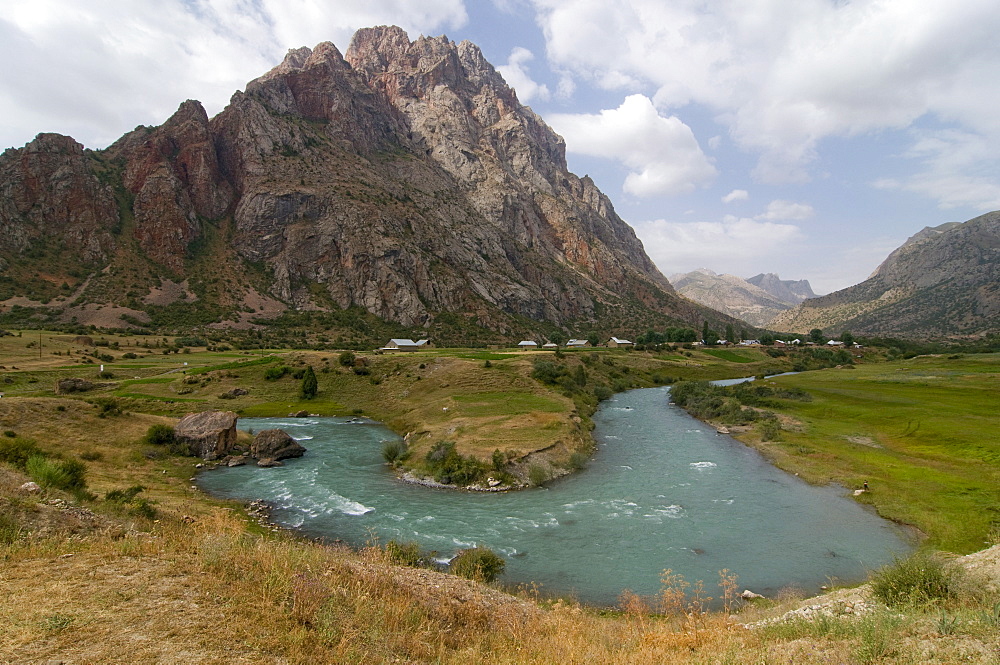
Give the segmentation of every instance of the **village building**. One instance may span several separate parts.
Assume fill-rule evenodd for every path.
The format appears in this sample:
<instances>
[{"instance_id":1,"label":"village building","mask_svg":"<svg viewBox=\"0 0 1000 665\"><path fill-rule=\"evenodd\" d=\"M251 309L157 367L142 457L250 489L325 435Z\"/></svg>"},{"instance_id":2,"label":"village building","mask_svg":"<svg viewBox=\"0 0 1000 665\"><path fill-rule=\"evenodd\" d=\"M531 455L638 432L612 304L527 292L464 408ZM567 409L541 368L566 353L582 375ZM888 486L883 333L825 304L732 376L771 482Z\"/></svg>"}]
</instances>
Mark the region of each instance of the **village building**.
<instances>
[{"instance_id":1,"label":"village building","mask_svg":"<svg viewBox=\"0 0 1000 665\"><path fill-rule=\"evenodd\" d=\"M543 350L544 349L557 349L558 345L552 342L548 342L542 345Z\"/></svg>"},{"instance_id":2,"label":"village building","mask_svg":"<svg viewBox=\"0 0 1000 665\"><path fill-rule=\"evenodd\" d=\"M392 351L409 352L419 350L422 346L410 339L401 339L393 338L380 350L387 351ZM422 341L426 344L426 340Z\"/></svg>"},{"instance_id":3,"label":"village building","mask_svg":"<svg viewBox=\"0 0 1000 665\"><path fill-rule=\"evenodd\" d=\"M565 345L570 348L591 347L591 343L585 339L570 339Z\"/></svg>"},{"instance_id":4,"label":"village building","mask_svg":"<svg viewBox=\"0 0 1000 665\"><path fill-rule=\"evenodd\" d=\"M522 350L534 350L538 348L537 342L526 340L519 342L518 347Z\"/></svg>"},{"instance_id":5,"label":"village building","mask_svg":"<svg viewBox=\"0 0 1000 665\"><path fill-rule=\"evenodd\" d=\"M612 336L607 344L608 348L630 348L634 347L634 343L628 340L619 338Z\"/></svg>"}]
</instances>

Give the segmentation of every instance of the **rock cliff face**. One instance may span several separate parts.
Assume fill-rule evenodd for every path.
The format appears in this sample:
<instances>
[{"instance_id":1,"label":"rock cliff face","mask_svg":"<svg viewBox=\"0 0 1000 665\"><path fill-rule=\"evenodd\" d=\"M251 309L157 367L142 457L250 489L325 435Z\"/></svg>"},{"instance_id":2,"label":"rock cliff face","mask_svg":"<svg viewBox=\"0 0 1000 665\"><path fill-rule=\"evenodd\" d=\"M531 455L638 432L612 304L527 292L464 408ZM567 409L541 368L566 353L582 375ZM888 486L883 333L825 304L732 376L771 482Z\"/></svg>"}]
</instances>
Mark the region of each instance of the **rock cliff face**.
<instances>
[{"instance_id":1,"label":"rock cliff face","mask_svg":"<svg viewBox=\"0 0 1000 665\"><path fill-rule=\"evenodd\" d=\"M828 295L805 301L796 308L778 317L772 324L775 329L803 331L818 327L833 335L847 329L855 334L922 337L974 336L1000 332L1000 212L992 212L963 223L951 223L920 231L889 256L865 282Z\"/></svg>"},{"instance_id":2,"label":"rock cliff face","mask_svg":"<svg viewBox=\"0 0 1000 665\"><path fill-rule=\"evenodd\" d=\"M730 315L759 327L766 327L775 316L793 307L805 299L814 295L807 280L792 281L782 280L774 273L762 274L746 279L726 274L721 275L706 269L700 269L687 273L670 276L670 280L677 292L699 303Z\"/></svg>"},{"instance_id":3,"label":"rock cliff face","mask_svg":"<svg viewBox=\"0 0 1000 665\"><path fill-rule=\"evenodd\" d=\"M59 247L84 247L76 274L90 277L75 302L109 302L134 307L165 280L191 279L199 304L239 307L246 294L266 291L289 308L334 310L358 306L384 319L408 325L427 325L443 312L460 312L484 327L506 331L523 319L560 324L611 316L620 321L699 321L721 317L677 295L645 253L639 240L592 181L567 171L563 140L522 104L473 43L423 37L412 42L399 27L359 30L345 56L331 43L292 50L280 65L247 85L218 116L209 120L199 102L187 101L160 128L139 127L102 152L87 151L67 137L43 135L21 150L8 150L1 158L0 269L26 262L17 256L36 238L54 236ZM213 293L204 285L226 282Z\"/></svg>"}]
</instances>

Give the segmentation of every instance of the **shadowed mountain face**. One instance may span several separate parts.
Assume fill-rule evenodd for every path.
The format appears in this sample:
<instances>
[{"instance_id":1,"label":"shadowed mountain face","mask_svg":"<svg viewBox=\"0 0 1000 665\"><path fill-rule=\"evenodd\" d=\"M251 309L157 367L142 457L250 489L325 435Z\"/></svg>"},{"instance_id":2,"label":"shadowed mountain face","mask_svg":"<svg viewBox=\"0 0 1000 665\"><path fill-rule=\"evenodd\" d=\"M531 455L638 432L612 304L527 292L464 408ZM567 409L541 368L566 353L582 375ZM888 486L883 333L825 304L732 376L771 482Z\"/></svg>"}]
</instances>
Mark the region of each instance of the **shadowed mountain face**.
<instances>
[{"instance_id":1,"label":"shadowed mountain face","mask_svg":"<svg viewBox=\"0 0 1000 665\"><path fill-rule=\"evenodd\" d=\"M889 256L865 282L834 293L808 300L771 322L774 329L803 331L819 327L832 335L847 329L856 334L910 337L971 337L1000 332L1000 212L992 212L963 223L951 223L920 231Z\"/></svg>"},{"instance_id":2,"label":"shadowed mountain face","mask_svg":"<svg viewBox=\"0 0 1000 665\"><path fill-rule=\"evenodd\" d=\"M699 303L759 327L765 327L776 315L793 307L807 298L815 296L807 280L792 281L782 280L774 273L762 274L746 279L726 274L719 275L705 268L686 273L671 276L670 280L677 292Z\"/></svg>"},{"instance_id":3,"label":"shadowed mountain face","mask_svg":"<svg viewBox=\"0 0 1000 665\"><path fill-rule=\"evenodd\" d=\"M567 170L562 139L518 99L475 45L442 37L411 40L397 27L359 30L345 56L331 43L291 50L282 64L247 85L218 116L209 119L199 102L187 101L160 127L138 127L101 152L87 150L68 137L45 133L23 148L4 151L0 165L0 301L29 305L42 303L69 316L84 317L97 303L115 306L135 320L145 320L151 308L186 308L199 323L245 325L256 315L290 309L337 311L353 307L403 325L428 325L443 313L460 313L474 323L499 331L531 329L530 321L560 325L596 321L633 326L725 319L679 296L646 255L639 240L589 178L579 178Z\"/></svg>"}]
</instances>

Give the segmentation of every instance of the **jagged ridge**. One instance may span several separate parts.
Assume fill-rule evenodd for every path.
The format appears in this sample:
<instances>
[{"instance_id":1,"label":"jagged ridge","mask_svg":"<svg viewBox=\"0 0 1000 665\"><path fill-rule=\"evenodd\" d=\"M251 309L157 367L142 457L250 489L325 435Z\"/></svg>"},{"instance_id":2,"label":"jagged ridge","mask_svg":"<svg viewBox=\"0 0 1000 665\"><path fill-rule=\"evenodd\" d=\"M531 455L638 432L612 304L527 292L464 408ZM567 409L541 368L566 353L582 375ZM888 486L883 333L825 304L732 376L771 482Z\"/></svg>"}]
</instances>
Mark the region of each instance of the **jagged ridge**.
<instances>
[{"instance_id":1,"label":"jagged ridge","mask_svg":"<svg viewBox=\"0 0 1000 665\"><path fill-rule=\"evenodd\" d=\"M771 324L775 329L803 331L819 327L833 334L848 329L856 334L916 337L979 336L1000 331L1000 212L991 212L963 223L951 223L922 230L889 255L870 277L862 283L825 296L805 301L798 307L776 318Z\"/></svg>"},{"instance_id":2,"label":"jagged ridge","mask_svg":"<svg viewBox=\"0 0 1000 665\"><path fill-rule=\"evenodd\" d=\"M413 42L397 27L359 30L345 56L331 43L291 50L283 63L237 92L225 110L210 120L199 103L189 100L160 128L139 127L102 152L88 151L67 136L43 135L21 150L7 150L0 159L4 198L0 213L0 266L11 290L33 266L20 257L33 245L86 248L67 262L52 261L51 287L32 287L56 306L110 301L139 310L153 287L191 277L189 301L213 306L232 323L249 320L244 301L265 292L284 306L300 309L333 309L358 306L388 321L427 326L439 312L461 312L491 329L507 330L523 319L559 324L600 318L645 325L656 319L690 322L721 318L678 296L649 259L636 236L590 179L567 171L563 141L514 94L473 43L423 37Z\"/></svg>"}]
</instances>

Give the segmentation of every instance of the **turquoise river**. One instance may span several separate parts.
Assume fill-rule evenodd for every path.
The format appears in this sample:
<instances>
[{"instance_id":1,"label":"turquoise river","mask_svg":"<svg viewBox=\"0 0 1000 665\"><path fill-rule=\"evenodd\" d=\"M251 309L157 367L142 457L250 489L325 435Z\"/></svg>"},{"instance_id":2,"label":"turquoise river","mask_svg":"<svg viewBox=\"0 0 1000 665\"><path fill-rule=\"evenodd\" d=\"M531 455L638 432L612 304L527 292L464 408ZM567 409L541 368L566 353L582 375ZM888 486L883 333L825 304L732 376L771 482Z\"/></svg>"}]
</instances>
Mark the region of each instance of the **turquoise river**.
<instances>
[{"instance_id":1,"label":"turquoise river","mask_svg":"<svg viewBox=\"0 0 1000 665\"><path fill-rule=\"evenodd\" d=\"M240 419L240 429L282 428L308 448L306 455L275 468L237 467L206 471L197 478L200 487L213 495L247 501L260 498L273 506L272 520L315 537L361 545L373 541L414 541L446 560L460 548L487 546L508 558L503 581L509 584L537 582L544 593L572 596L591 605L613 605L624 588L646 595L658 591L661 571L669 568L689 581L704 580L708 595L717 596L718 572L725 568L739 576L739 586L768 596L789 585L810 593L831 582L850 583L863 580L868 572L913 548L903 528L881 519L852 500L842 487L814 487L773 467L754 450L696 420L670 403L666 387L624 392L603 403L595 417L596 452L586 469L541 488L505 493L479 493L427 488L402 482L382 463L382 443L398 436L380 424L343 418Z\"/></svg>"}]
</instances>

